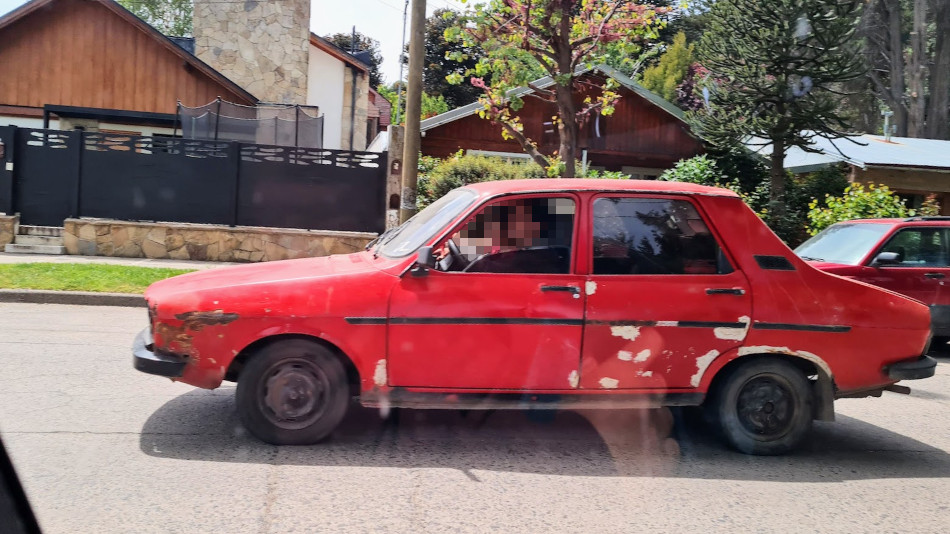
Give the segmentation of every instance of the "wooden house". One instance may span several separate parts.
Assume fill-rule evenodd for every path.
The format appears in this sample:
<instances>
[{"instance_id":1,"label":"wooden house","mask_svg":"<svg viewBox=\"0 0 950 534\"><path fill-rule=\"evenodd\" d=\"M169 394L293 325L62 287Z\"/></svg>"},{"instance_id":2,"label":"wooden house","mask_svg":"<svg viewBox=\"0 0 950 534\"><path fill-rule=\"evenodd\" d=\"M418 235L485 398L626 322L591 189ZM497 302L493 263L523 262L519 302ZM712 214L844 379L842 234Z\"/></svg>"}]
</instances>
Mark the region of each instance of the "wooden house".
<instances>
[{"instance_id":1,"label":"wooden house","mask_svg":"<svg viewBox=\"0 0 950 534\"><path fill-rule=\"evenodd\" d=\"M636 178L654 178L680 160L701 154L704 146L684 122L682 111L609 66L599 66L583 73L580 78L598 86L610 77L620 84L618 91L621 96L612 115L606 116L595 113L581 124L577 155L590 168L625 172ZM461 150L471 153L517 158L527 158L517 141L503 139L500 126L477 116L483 105L476 102L422 121L422 153L429 156L446 157ZM532 96L533 88L517 89L525 104L517 113L523 123L525 136L537 142L542 153L550 155L558 149L558 137L551 118L557 113L555 104ZM586 97L597 97L595 89L586 89L575 92L575 102L580 110ZM553 80L548 77L533 82L530 87L544 89L553 86Z\"/></svg>"}]
</instances>

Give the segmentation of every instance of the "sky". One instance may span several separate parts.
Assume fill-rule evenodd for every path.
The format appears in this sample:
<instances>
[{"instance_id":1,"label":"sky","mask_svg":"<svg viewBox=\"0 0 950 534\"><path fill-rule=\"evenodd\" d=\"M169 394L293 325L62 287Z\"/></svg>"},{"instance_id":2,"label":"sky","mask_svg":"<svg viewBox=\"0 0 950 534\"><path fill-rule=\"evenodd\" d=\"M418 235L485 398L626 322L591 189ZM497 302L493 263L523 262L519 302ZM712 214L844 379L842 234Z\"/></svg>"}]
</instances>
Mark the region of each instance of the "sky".
<instances>
[{"instance_id":1,"label":"sky","mask_svg":"<svg viewBox=\"0 0 950 534\"><path fill-rule=\"evenodd\" d=\"M340 32L350 32L354 24L357 31L379 41L384 59L382 71L385 83L392 83L398 79L399 71L399 55L402 41L404 0L312 0L310 30L320 36ZM463 5L462 0L427 0L427 16L437 9L446 8L462 9ZM25 0L0 0L0 16L25 3ZM407 43L408 41L408 21L407 23Z\"/></svg>"}]
</instances>

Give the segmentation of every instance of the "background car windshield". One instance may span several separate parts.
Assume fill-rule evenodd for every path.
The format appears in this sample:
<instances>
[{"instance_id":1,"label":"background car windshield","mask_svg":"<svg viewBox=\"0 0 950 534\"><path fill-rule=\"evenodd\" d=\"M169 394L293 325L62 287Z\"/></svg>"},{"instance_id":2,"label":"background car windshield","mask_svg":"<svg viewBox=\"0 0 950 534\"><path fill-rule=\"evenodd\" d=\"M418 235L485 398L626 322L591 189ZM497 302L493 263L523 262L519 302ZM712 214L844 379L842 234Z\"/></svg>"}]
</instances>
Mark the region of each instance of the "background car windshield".
<instances>
[{"instance_id":1,"label":"background car windshield","mask_svg":"<svg viewBox=\"0 0 950 534\"><path fill-rule=\"evenodd\" d=\"M385 256L394 258L407 256L416 250L426 241L473 203L477 193L466 189L458 189L441 198L413 217L390 237L381 243L380 252Z\"/></svg>"},{"instance_id":2,"label":"background car windshield","mask_svg":"<svg viewBox=\"0 0 950 534\"><path fill-rule=\"evenodd\" d=\"M844 224L831 226L807 241L795 249L796 254L807 260L828 262L849 265L856 265L867 255L869 251L891 227L889 224Z\"/></svg>"}]
</instances>

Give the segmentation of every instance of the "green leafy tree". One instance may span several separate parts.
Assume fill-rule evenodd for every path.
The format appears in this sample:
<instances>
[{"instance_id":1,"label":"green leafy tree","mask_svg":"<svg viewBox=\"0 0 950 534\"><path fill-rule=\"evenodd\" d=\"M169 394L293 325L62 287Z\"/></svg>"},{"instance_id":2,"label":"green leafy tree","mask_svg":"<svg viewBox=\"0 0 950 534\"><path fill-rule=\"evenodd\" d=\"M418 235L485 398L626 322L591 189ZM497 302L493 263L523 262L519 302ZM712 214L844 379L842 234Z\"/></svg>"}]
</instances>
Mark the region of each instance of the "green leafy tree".
<instances>
[{"instance_id":1,"label":"green leafy tree","mask_svg":"<svg viewBox=\"0 0 950 534\"><path fill-rule=\"evenodd\" d=\"M872 184L866 188L860 184L853 184L846 188L842 196L826 196L823 203L816 199L812 200L809 206L808 219L809 223L808 231L812 236L834 223L855 219L870 218L908 217L916 214L915 210L907 208L904 201L885 186L876 186Z\"/></svg>"},{"instance_id":2,"label":"green leafy tree","mask_svg":"<svg viewBox=\"0 0 950 534\"><path fill-rule=\"evenodd\" d=\"M359 32L355 32L355 44L352 33L345 33L341 32L324 36L325 39L331 42L346 52L353 50L357 52L368 52L368 64L370 72L370 78L369 82L371 87L378 87L382 82L381 66L383 59L379 42L378 41Z\"/></svg>"},{"instance_id":3,"label":"green leafy tree","mask_svg":"<svg viewBox=\"0 0 950 534\"><path fill-rule=\"evenodd\" d=\"M445 40L481 50L482 55L473 67L447 77L451 83L461 83L468 75L472 85L482 90L480 116L501 126L503 138L516 140L537 164L562 176L575 176L579 125L592 113L611 114L618 94L609 83L600 87L600 96L590 99L579 108L572 97L578 86L577 68L599 62L610 47L615 54L620 47L630 54L637 53L645 42L656 37L657 15L667 9L625 0L493 0L473 7L460 16L458 24L445 30ZM536 142L526 136L517 113L524 105L522 98L509 92L536 79L540 75L550 75L556 83L549 89L534 88L533 96L555 104L557 111L556 121L559 146L556 154L549 157L540 152ZM460 62L470 58L464 52L453 52L449 57Z\"/></svg>"},{"instance_id":4,"label":"green leafy tree","mask_svg":"<svg viewBox=\"0 0 950 534\"><path fill-rule=\"evenodd\" d=\"M677 99L676 89L683 81L687 74L688 70L694 61L694 44L686 45L686 33L680 32L674 38L673 42L660 57L656 65L649 67L643 72L642 85L648 89L658 94L668 101L673 102Z\"/></svg>"},{"instance_id":5,"label":"green leafy tree","mask_svg":"<svg viewBox=\"0 0 950 534\"><path fill-rule=\"evenodd\" d=\"M719 0L710 10L708 27L698 49L699 61L709 70L711 95L709 106L689 115L694 126L706 140L721 147L737 145L751 135L772 145L770 180L770 217L782 218L785 214L784 197L786 188L785 155L787 149L794 146L810 150L810 139L819 135L831 138L844 137L847 123L837 110L839 98L835 88L837 84L865 75L864 63L855 36L860 0Z\"/></svg>"},{"instance_id":6,"label":"green leafy tree","mask_svg":"<svg viewBox=\"0 0 950 534\"><path fill-rule=\"evenodd\" d=\"M399 124L403 123L405 118L405 108L406 102L404 85L398 82L389 86L381 85L377 87L377 92L391 103L391 124L397 124L397 102L401 109L399 112ZM422 120L447 111L451 108L446 100L442 95L432 96L423 92L421 104L421 114ZM402 96L401 101L398 97L401 90Z\"/></svg>"},{"instance_id":7,"label":"green leafy tree","mask_svg":"<svg viewBox=\"0 0 950 534\"><path fill-rule=\"evenodd\" d=\"M192 0L118 0L118 3L165 35L174 36L192 36L193 4Z\"/></svg>"},{"instance_id":8,"label":"green leafy tree","mask_svg":"<svg viewBox=\"0 0 950 534\"><path fill-rule=\"evenodd\" d=\"M460 15L457 11L446 9L437 9L426 20L425 55L425 66L423 74L423 90L430 95L441 95L450 109L476 102L482 91L470 84L450 84L446 78L452 74L462 74L469 69L473 69L481 56L481 50L476 47L466 46L462 41L448 41L445 36L446 30L458 24ZM464 57L463 61L454 61L448 57Z\"/></svg>"}]
</instances>

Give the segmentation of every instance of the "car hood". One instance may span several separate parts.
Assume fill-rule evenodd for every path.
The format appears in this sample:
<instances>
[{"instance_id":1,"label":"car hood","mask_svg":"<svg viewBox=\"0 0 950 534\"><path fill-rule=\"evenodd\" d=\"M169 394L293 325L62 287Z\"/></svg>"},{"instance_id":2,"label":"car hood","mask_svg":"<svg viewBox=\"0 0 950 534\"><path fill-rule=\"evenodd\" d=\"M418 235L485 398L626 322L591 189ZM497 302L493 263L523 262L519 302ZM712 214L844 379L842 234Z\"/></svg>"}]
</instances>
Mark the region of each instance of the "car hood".
<instances>
[{"instance_id":1,"label":"car hood","mask_svg":"<svg viewBox=\"0 0 950 534\"><path fill-rule=\"evenodd\" d=\"M170 297L216 290L224 295L228 289L248 288L248 286L266 286L291 283L299 283L322 278L357 274L364 272L376 272L380 269L371 255L363 253L267 262L205 270L181 275L154 283L145 291L145 297L151 304Z\"/></svg>"}]
</instances>

